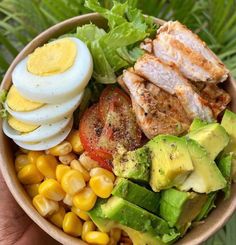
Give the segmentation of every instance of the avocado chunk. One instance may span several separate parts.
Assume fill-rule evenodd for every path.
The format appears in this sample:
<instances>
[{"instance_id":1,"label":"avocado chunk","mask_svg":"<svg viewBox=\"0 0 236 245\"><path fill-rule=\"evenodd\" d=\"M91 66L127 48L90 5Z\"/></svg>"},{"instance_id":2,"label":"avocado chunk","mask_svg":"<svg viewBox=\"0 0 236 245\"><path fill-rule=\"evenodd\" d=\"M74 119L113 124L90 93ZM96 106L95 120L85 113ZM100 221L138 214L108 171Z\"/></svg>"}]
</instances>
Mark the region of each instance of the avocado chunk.
<instances>
[{"instance_id":1,"label":"avocado chunk","mask_svg":"<svg viewBox=\"0 0 236 245\"><path fill-rule=\"evenodd\" d=\"M191 132L202 127L207 125L209 123L205 121L204 121L199 118L195 118L191 124L189 130L189 132Z\"/></svg>"},{"instance_id":2,"label":"avocado chunk","mask_svg":"<svg viewBox=\"0 0 236 245\"><path fill-rule=\"evenodd\" d=\"M91 210L87 212L92 221L93 221L100 231L105 232L109 232L111 229L116 227L117 225L117 223L106 218L101 208L101 205L106 203L107 201L107 199L98 199L96 202L96 203L92 210Z\"/></svg>"},{"instance_id":3,"label":"avocado chunk","mask_svg":"<svg viewBox=\"0 0 236 245\"><path fill-rule=\"evenodd\" d=\"M220 124L216 123L212 123L205 126L199 128L189 133L188 136L189 138L194 140L197 142L207 150L211 159L214 160L219 153L226 147L229 141L229 137L226 131Z\"/></svg>"},{"instance_id":4,"label":"avocado chunk","mask_svg":"<svg viewBox=\"0 0 236 245\"><path fill-rule=\"evenodd\" d=\"M158 214L160 195L160 194L147 189L147 188L143 187L128 180L123 178L120 178L116 184L112 192L112 195L120 197L147 210L156 214Z\"/></svg>"},{"instance_id":5,"label":"avocado chunk","mask_svg":"<svg viewBox=\"0 0 236 245\"><path fill-rule=\"evenodd\" d=\"M132 241L134 245L144 245L142 244L149 245L163 245L165 244L161 239L159 236L155 236L151 234L138 231L114 221L107 219L104 214L102 210L101 205L105 204L107 201L107 199L98 199L93 209L88 212L89 215L91 219L96 225L100 231L105 232L110 232L112 228L117 228L121 229L126 232ZM173 233L171 241L177 238L177 235Z\"/></svg>"},{"instance_id":6,"label":"avocado chunk","mask_svg":"<svg viewBox=\"0 0 236 245\"><path fill-rule=\"evenodd\" d=\"M232 173L232 163L233 157L232 153L228 153L230 154L223 155L220 160L218 164L218 166L222 174L226 180L227 181L227 185L226 186L223 190L225 194L225 199L229 198L230 196L231 189Z\"/></svg>"},{"instance_id":7,"label":"avocado chunk","mask_svg":"<svg viewBox=\"0 0 236 245\"><path fill-rule=\"evenodd\" d=\"M189 191L191 189L196 192L201 193L207 193L215 191L222 189L226 186L226 181L215 163L210 157L208 153L205 148L204 148L199 144L196 141L189 139L187 144L190 155L194 166L194 170L182 184L178 186L178 189L185 191Z\"/></svg>"},{"instance_id":8,"label":"avocado chunk","mask_svg":"<svg viewBox=\"0 0 236 245\"><path fill-rule=\"evenodd\" d=\"M117 154L114 156L113 165L113 172L114 172L116 176L130 179L143 182L148 182L149 180L150 159L150 155L149 150L148 148L144 146L144 147L137 149L133 151L127 151L121 148L119 149Z\"/></svg>"},{"instance_id":9,"label":"avocado chunk","mask_svg":"<svg viewBox=\"0 0 236 245\"><path fill-rule=\"evenodd\" d=\"M180 185L193 170L193 166L191 158L188 151L186 139L182 138L179 138L175 136L167 135L160 135L148 142L148 146L151 152L151 168L150 185L154 191L158 191Z\"/></svg>"},{"instance_id":10,"label":"avocado chunk","mask_svg":"<svg viewBox=\"0 0 236 245\"><path fill-rule=\"evenodd\" d=\"M232 166L232 178L236 183L236 114L228 110L226 110L222 119L221 125L223 126L230 137L230 139L229 143L224 150L225 155L226 154L231 152L233 153Z\"/></svg>"},{"instance_id":11,"label":"avocado chunk","mask_svg":"<svg viewBox=\"0 0 236 245\"><path fill-rule=\"evenodd\" d=\"M183 235L189 226L190 228L191 223L201 211L202 208L207 199L207 195L203 194L199 194L192 192L186 192L180 191L173 188L166 190L161 193L160 210L160 216L167 221L171 227L176 227Z\"/></svg>"},{"instance_id":12,"label":"avocado chunk","mask_svg":"<svg viewBox=\"0 0 236 245\"><path fill-rule=\"evenodd\" d=\"M195 220L195 221L199 221L207 217L210 212L214 207L215 209L215 201L217 194L217 192L213 192L207 195L207 200L203 206L200 213L198 215Z\"/></svg>"},{"instance_id":13,"label":"avocado chunk","mask_svg":"<svg viewBox=\"0 0 236 245\"><path fill-rule=\"evenodd\" d=\"M120 223L121 224L142 232L147 232L154 235L162 235L167 234L171 231L168 225L168 223L161 218L123 199L119 197L112 196L112 197L108 199L107 203L101 205L102 211L104 213L105 217L109 219Z\"/></svg>"}]
</instances>

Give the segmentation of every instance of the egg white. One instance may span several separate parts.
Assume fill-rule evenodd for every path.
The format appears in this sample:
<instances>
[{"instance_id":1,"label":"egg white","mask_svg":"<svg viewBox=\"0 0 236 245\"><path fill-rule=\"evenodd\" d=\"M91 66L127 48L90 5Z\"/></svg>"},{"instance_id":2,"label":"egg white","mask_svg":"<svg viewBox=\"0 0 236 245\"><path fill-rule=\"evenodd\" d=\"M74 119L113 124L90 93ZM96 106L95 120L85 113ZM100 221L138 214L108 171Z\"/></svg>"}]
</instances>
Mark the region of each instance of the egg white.
<instances>
[{"instance_id":1,"label":"egg white","mask_svg":"<svg viewBox=\"0 0 236 245\"><path fill-rule=\"evenodd\" d=\"M70 37L71 40L76 43L77 48L77 52L75 60L73 65L63 73L56 74L52 75L44 76L35 75L29 72L27 68L27 63L28 57L22 60L15 68L12 74L12 81L15 86L22 95L26 98L33 101L45 103L61 103L68 100L73 97L74 97L79 93L81 93L88 83L92 75L93 67L93 63L91 55L89 50L84 42L77 38ZM52 42L58 42L56 40Z\"/></svg>"},{"instance_id":2,"label":"egg white","mask_svg":"<svg viewBox=\"0 0 236 245\"><path fill-rule=\"evenodd\" d=\"M22 142L38 142L52 137L56 135L66 128L69 124L72 119L72 114L71 116L55 123L42 125L33 131L28 133L22 134L11 127L6 119L3 122L3 130L6 135L10 138L14 140L18 140Z\"/></svg>"},{"instance_id":3,"label":"egg white","mask_svg":"<svg viewBox=\"0 0 236 245\"><path fill-rule=\"evenodd\" d=\"M46 150L55 146L61 143L69 134L72 128L73 124L73 118L69 123L69 125L64 129L56 135L52 137L39 142L24 142L16 140L13 141L16 143L16 144L24 149L36 151Z\"/></svg>"},{"instance_id":4,"label":"egg white","mask_svg":"<svg viewBox=\"0 0 236 245\"><path fill-rule=\"evenodd\" d=\"M73 113L76 109L80 103L83 97L83 92L70 99L70 100L63 103L57 104L47 104L35 110L27 112L19 112L13 111L5 102L5 107L9 114L11 115L20 121L27 123L29 123L39 125L45 124L52 123L63 120L64 117L67 117Z\"/></svg>"}]
</instances>

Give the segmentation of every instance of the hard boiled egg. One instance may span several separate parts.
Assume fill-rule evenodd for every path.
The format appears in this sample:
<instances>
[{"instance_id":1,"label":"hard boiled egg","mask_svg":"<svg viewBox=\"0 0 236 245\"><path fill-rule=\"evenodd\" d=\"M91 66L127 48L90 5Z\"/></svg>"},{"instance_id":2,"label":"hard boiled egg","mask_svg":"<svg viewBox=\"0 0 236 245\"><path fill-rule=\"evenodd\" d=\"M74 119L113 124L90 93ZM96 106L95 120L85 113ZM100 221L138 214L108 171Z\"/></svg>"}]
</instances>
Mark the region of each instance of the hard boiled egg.
<instances>
[{"instance_id":1,"label":"hard boiled egg","mask_svg":"<svg viewBox=\"0 0 236 245\"><path fill-rule=\"evenodd\" d=\"M10 108L14 111L24 112L31 111L32 111L41 107L45 104L38 102L36 102L28 100L21 95L14 85L10 87L10 89L7 96L6 102L9 107Z\"/></svg>"},{"instance_id":2,"label":"hard boiled egg","mask_svg":"<svg viewBox=\"0 0 236 245\"><path fill-rule=\"evenodd\" d=\"M12 80L15 87L23 96L29 100L45 103L61 103L69 100L82 92L88 83L91 77L93 69L93 64L91 55L85 43L78 39L73 37L69 37L56 40L36 49L33 53L24 59L17 65L12 74Z\"/></svg>"},{"instance_id":3,"label":"hard boiled egg","mask_svg":"<svg viewBox=\"0 0 236 245\"><path fill-rule=\"evenodd\" d=\"M5 104L5 107L9 114L11 115L18 120L27 123L40 125L42 124L46 124L55 122L60 121L65 117L67 117L73 113L80 103L82 99L83 95L83 92L63 103L53 104L46 104L43 106L35 110L31 111L24 112L20 111L15 111L10 108L7 101Z\"/></svg>"},{"instance_id":4,"label":"hard boiled egg","mask_svg":"<svg viewBox=\"0 0 236 245\"><path fill-rule=\"evenodd\" d=\"M62 142L69 134L72 128L73 122L73 120L71 120L68 126L59 133L56 135L52 137L39 142L24 142L16 140L13 141L16 143L16 144L24 149L36 151L46 150L55 146Z\"/></svg>"},{"instance_id":5,"label":"hard boiled egg","mask_svg":"<svg viewBox=\"0 0 236 245\"><path fill-rule=\"evenodd\" d=\"M3 130L6 135L14 140L17 140L23 142L38 142L52 137L58 134L62 131L68 126L72 119L72 115L69 115L71 116L55 123L49 124L45 124L40 126L34 130L28 133L21 133L10 126L7 120L3 120Z\"/></svg>"}]
</instances>

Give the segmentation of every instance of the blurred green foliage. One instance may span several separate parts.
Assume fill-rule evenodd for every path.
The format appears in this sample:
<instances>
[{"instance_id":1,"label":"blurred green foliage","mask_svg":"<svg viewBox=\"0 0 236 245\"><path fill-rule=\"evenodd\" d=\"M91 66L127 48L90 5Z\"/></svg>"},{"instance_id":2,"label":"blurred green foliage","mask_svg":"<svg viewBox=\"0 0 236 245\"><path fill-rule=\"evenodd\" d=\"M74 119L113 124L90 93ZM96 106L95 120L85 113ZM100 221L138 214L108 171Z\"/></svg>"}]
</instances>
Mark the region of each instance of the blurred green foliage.
<instances>
[{"instance_id":1,"label":"blurred green foliage","mask_svg":"<svg viewBox=\"0 0 236 245\"><path fill-rule=\"evenodd\" d=\"M221 58L231 71L236 78L236 0L127 0L132 4L136 5L146 14L167 20L179 20L197 33L209 46ZM26 44L35 36L52 25L69 18L90 12L84 6L84 0L0 0L0 80L8 67L12 60L22 48ZM206 242L206 245L231 245L236 244L236 214L229 223L214 236ZM112 0L100 0L101 4L109 9L112 5Z\"/></svg>"}]
</instances>

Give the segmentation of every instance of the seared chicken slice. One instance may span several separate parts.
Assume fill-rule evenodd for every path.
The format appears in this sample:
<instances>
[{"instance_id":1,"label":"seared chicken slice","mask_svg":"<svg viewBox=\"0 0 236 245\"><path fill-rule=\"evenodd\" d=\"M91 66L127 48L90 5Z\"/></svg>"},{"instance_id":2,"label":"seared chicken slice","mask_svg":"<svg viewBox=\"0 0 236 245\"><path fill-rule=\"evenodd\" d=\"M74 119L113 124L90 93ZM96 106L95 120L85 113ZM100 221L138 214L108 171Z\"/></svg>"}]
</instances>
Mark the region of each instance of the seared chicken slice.
<instances>
[{"instance_id":1,"label":"seared chicken slice","mask_svg":"<svg viewBox=\"0 0 236 245\"><path fill-rule=\"evenodd\" d=\"M154 54L162 61L169 64L175 64L185 77L191 80L195 81L199 81L212 83L216 83L224 81L228 76L229 71L225 67L223 63L220 60L207 46L199 37L186 27L177 21L174 22L170 21L160 27L157 32L157 36L153 43Z\"/></svg>"},{"instance_id":2,"label":"seared chicken slice","mask_svg":"<svg viewBox=\"0 0 236 245\"><path fill-rule=\"evenodd\" d=\"M230 95L222 89L217 86L218 85L212 84L207 84L204 88L200 90L200 93L201 97L208 101L209 105L213 112L215 119L225 108L226 110L227 105L230 103L231 99Z\"/></svg>"},{"instance_id":3,"label":"seared chicken slice","mask_svg":"<svg viewBox=\"0 0 236 245\"><path fill-rule=\"evenodd\" d=\"M136 73L148 80L157 86L161 88L167 92L173 95L175 94L181 103L183 107L188 114L189 117L193 119L193 118L198 117L204 120L208 121L212 121L213 117L212 111L205 100L196 93L187 79L186 79L176 70L175 66L171 66L163 63L157 58L153 56L148 54L144 54L141 58L139 58L134 67Z\"/></svg>"},{"instance_id":4,"label":"seared chicken slice","mask_svg":"<svg viewBox=\"0 0 236 245\"><path fill-rule=\"evenodd\" d=\"M175 96L170 94L150 83L144 80L144 79L132 72L132 70L125 70L122 76L118 78L118 81L123 88L129 91L132 101L132 105L135 112L138 123L144 133L148 138L152 138L159 134L170 134L179 135L186 131L189 127L190 121L182 107L181 103L179 101Z\"/></svg>"}]
</instances>

